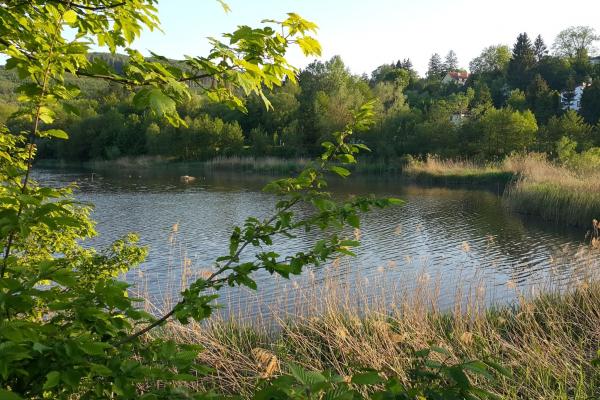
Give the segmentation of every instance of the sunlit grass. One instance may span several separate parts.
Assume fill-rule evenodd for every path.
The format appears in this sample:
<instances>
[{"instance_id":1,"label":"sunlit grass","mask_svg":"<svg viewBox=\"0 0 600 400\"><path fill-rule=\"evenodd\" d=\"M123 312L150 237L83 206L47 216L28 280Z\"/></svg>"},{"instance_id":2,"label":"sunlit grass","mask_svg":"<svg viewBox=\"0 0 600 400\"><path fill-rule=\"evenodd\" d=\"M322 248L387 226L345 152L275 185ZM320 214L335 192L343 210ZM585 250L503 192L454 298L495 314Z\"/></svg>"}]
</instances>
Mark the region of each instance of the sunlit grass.
<instances>
[{"instance_id":1,"label":"sunlit grass","mask_svg":"<svg viewBox=\"0 0 600 400\"><path fill-rule=\"evenodd\" d=\"M409 177L421 181L440 183L476 183L480 184L500 182L505 183L511 180L514 176L514 171L508 170L503 163L477 163L473 161L465 160L450 160L442 159L436 156L429 156L425 161L414 160L408 163L404 170L404 174Z\"/></svg>"},{"instance_id":2,"label":"sunlit grass","mask_svg":"<svg viewBox=\"0 0 600 400\"><path fill-rule=\"evenodd\" d=\"M585 245L580 249L582 256L573 276L560 283L551 278L542 286L530 287L511 280L501 283L504 292L512 293L513 303L490 303L490 284L477 278L466 280L456 277L455 300L440 297L441 277L432 276L424 271L390 284L399 264L392 262L377 268L368 277L358 272L350 279L339 275L340 268L351 267L349 259L337 260L320 279L308 270L304 278L293 281L279 280L271 290L223 296L220 301L228 312L216 315L203 324L181 325L175 322L166 325L158 334L175 340L202 345L201 360L215 371L190 383L194 387L250 395L260 378L276 377L287 363L296 363L313 370L331 370L345 377L365 368L372 368L406 378L416 350L434 345L449 350L452 360L484 359L498 362L513 373L511 377L500 377L493 383L481 381L487 388L507 399L581 399L596 398L600 380L600 370L591 365L600 346L600 282L596 280L598 250ZM173 271L173 277L182 276L181 282L158 282L164 286L163 294L176 293L197 276L203 276L208 270L196 267L175 242L173 253L175 259L181 257L179 271ZM160 314L161 306L147 304L149 311ZM175 300L167 296L162 307L170 308ZM466 241L461 247L466 254L471 251Z\"/></svg>"},{"instance_id":3,"label":"sunlit grass","mask_svg":"<svg viewBox=\"0 0 600 400\"><path fill-rule=\"evenodd\" d=\"M547 161L544 157L532 155L527 157L513 157L507 161L507 167L517 172L520 177L506 192L505 198L513 209L522 213L540 216L544 219L558 223L563 223L582 226L590 226L592 220L600 218L600 171L573 171Z\"/></svg>"},{"instance_id":4,"label":"sunlit grass","mask_svg":"<svg viewBox=\"0 0 600 400\"><path fill-rule=\"evenodd\" d=\"M504 197L508 205L517 212L540 217L551 222L582 226L589 226L594 219L600 219L600 171L592 169L582 170L573 170L549 161L544 154L530 154L522 156L512 156L500 163L479 164L469 160L444 160L432 155L425 161L413 161L409 163L404 172L407 176L422 181L446 184L459 183L476 183L483 184L497 182L507 183Z\"/></svg>"}]
</instances>

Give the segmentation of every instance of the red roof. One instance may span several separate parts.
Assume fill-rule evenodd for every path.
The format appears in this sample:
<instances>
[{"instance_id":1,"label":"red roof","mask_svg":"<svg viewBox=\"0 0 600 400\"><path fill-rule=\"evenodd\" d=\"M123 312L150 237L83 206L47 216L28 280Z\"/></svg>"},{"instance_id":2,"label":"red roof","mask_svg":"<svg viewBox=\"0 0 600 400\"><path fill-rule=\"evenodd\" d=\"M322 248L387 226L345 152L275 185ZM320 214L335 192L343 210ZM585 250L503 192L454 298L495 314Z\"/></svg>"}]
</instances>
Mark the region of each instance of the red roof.
<instances>
[{"instance_id":1,"label":"red roof","mask_svg":"<svg viewBox=\"0 0 600 400\"><path fill-rule=\"evenodd\" d=\"M469 75L469 73L467 72L456 71L452 71L447 74L453 79L458 80L464 80L468 79Z\"/></svg>"}]
</instances>

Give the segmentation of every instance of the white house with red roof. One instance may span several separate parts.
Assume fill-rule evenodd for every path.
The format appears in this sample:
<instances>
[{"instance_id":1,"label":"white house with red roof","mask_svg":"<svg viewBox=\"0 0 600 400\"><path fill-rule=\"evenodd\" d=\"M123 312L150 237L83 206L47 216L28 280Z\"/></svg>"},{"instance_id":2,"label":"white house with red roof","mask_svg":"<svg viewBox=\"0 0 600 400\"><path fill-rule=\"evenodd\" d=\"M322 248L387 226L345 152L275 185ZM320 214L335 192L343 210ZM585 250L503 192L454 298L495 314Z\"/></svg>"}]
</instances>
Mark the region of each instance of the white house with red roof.
<instances>
[{"instance_id":1,"label":"white house with red roof","mask_svg":"<svg viewBox=\"0 0 600 400\"><path fill-rule=\"evenodd\" d=\"M451 71L446 74L446 75L442 80L443 85L444 84L448 84L453 83L461 86L465 84L470 75L468 72L464 71Z\"/></svg>"}]
</instances>

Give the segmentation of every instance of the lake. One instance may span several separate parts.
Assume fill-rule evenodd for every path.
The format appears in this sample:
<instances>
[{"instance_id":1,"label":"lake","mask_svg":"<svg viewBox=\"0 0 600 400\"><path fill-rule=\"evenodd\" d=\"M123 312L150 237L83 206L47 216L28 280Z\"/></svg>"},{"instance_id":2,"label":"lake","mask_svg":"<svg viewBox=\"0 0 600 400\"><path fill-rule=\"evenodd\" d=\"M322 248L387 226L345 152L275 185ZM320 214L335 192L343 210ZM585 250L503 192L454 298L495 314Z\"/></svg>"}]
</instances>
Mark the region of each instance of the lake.
<instances>
[{"instance_id":1,"label":"lake","mask_svg":"<svg viewBox=\"0 0 600 400\"><path fill-rule=\"evenodd\" d=\"M406 205L371 212L363 216L360 231L348 231L349 235L360 237L361 245L355 258L344 257L328 265L310 268L301 276L288 281L265 274L258 275L259 295L246 290L226 289L222 298L223 312L251 318L275 312L307 312L324 304L326 298L337 296L360 307L379 301L392 305L425 288L431 293L437 307L450 307L470 296L476 296L486 305L495 302L509 302L542 286L569 287L599 270L599 258L590 252L584 244L585 230L562 228L511 213L503 204L499 187L477 189L428 187L409 184L396 177L357 176L345 181L336 180L330 187L337 198L368 194L406 199ZM196 276L209 273L216 258L227 253L229 237L232 227L250 216L267 217L273 209L274 197L261 191L262 186L271 178L254 174L213 172L186 166L171 166L160 168L98 170L74 169L37 169L36 178L45 184L60 185L77 182L77 199L96 204L92 216L97 222L99 236L85 244L103 247L130 232L138 233L143 244L149 247L149 256L139 270L132 271L126 277L158 308L172 304L182 287ZM319 237L312 233L289 240L281 238L274 244L274 250L282 254L305 250ZM195 175L198 179L189 185L180 182L180 175ZM253 259L250 248L244 256L247 261ZM300 208L300 214L310 211Z\"/></svg>"}]
</instances>

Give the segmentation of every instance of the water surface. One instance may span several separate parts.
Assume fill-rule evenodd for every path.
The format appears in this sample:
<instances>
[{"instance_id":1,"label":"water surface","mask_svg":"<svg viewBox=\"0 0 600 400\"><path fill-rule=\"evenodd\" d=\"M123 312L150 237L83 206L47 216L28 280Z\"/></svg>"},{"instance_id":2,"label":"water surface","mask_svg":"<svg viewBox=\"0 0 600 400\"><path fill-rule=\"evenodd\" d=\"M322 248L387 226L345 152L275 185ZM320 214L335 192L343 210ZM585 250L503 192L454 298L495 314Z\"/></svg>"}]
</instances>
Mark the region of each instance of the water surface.
<instances>
[{"instance_id":1,"label":"water surface","mask_svg":"<svg viewBox=\"0 0 600 400\"><path fill-rule=\"evenodd\" d=\"M264 274L257 277L260 296L239 290L227 291L223 301L225 308L251 317L259 312L303 307L303 302L330 296L345 296L352 302L364 302L383 297L391 303L424 286L435 291L438 304L443 307L450 306L459 294L476 291L486 302L513 301L519 292L529 291L532 286L550 283L567 288L598 269L599 261L584 245L585 231L557 227L511 213L503 205L498 186L488 189L423 187L405 184L399 178L368 176L335 183L330 187L338 198L367 194L396 197L406 200L406 205L372 212L363 216L361 230L349 234L360 236L361 245L355 258L342 258L331 265L309 268L303 276L286 281ZM239 173L218 173L183 167L91 171L87 170L42 169L37 171L38 180L56 185L74 182L78 183L77 198L95 204L93 215L100 235L89 243L101 248L130 232L138 232L143 244L149 246L149 256L140 269L126 276L158 304L174 299L182 286L196 275L209 273L216 258L227 253L229 235L233 226L250 216L267 217L273 209L274 197L260 190L270 177ZM306 250L319 236L311 232L291 240L279 239L273 247L283 255ZM190 184L181 183L180 176L185 174L196 176L197 180ZM251 250L244 257L252 260ZM307 213L308 209L299 209L299 213Z\"/></svg>"}]
</instances>

